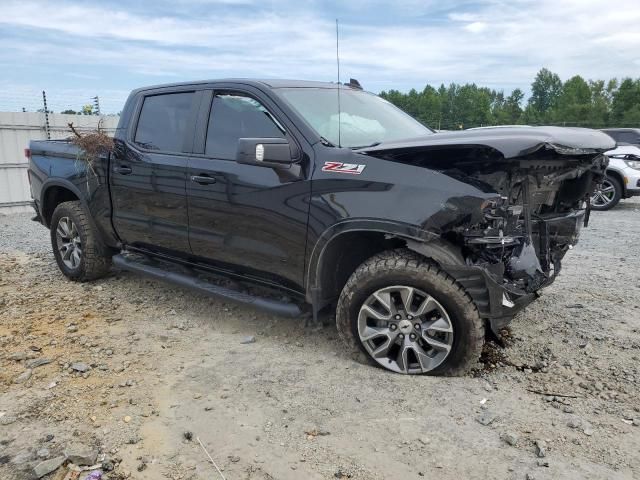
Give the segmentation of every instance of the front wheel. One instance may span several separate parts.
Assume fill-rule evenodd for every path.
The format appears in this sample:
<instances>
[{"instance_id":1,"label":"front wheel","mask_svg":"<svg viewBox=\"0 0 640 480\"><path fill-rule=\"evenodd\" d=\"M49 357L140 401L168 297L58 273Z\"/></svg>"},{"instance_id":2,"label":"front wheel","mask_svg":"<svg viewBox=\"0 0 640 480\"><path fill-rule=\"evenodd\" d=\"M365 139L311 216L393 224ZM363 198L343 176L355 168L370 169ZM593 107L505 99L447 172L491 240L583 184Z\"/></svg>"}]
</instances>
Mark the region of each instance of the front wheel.
<instances>
[{"instance_id":1,"label":"front wheel","mask_svg":"<svg viewBox=\"0 0 640 480\"><path fill-rule=\"evenodd\" d=\"M484 340L484 325L472 300L455 280L434 264L408 250L392 250L376 255L360 265L347 282L339 298L336 315L337 327L341 337L352 350L364 352L370 362L391 371L406 374L460 375L468 371L478 361Z\"/></svg>"},{"instance_id":2,"label":"front wheel","mask_svg":"<svg viewBox=\"0 0 640 480\"><path fill-rule=\"evenodd\" d=\"M111 254L98 237L93 223L83 208L79 201L68 201L57 206L52 216L51 223L51 241L55 258L60 269L65 276L74 281L86 281L99 278L107 274L111 265Z\"/></svg>"},{"instance_id":3,"label":"front wheel","mask_svg":"<svg viewBox=\"0 0 640 480\"><path fill-rule=\"evenodd\" d=\"M605 177L600 185L599 189L594 192L591 198L591 207L593 210L604 211L613 208L620 200L622 196L622 187L620 183L616 178L610 177Z\"/></svg>"}]
</instances>

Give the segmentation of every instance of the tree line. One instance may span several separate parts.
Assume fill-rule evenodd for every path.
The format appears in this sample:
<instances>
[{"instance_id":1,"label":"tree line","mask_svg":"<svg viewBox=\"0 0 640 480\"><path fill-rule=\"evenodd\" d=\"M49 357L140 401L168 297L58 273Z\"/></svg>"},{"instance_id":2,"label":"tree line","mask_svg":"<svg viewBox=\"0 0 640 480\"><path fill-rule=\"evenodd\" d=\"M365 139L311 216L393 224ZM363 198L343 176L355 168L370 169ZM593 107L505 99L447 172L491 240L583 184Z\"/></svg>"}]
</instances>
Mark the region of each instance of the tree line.
<instances>
[{"instance_id":1,"label":"tree line","mask_svg":"<svg viewBox=\"0 0 640 480\"><path fill-rule=\"evenodd\" d=\"M97 112L94 111L94 106L90 104L86 104L88 105L83 105L81 109L78 111L76 111L72 109L69 109L59 112L63 114L82 115L97 115Z\"/></svg>"},{"instance_id":2,"label":"tree line","mask_svg":"<svg viewBox=\"0 0 640 480\"><path fill-rule=\"evenodd\" d=\"M405 94L396 90L382 91L380 95L425 124L435 129L451 130L494 125L513 125L517 124L575 126L593 128L616 127L640 127L640 79L625 78L621 80L587 80L577 75L564 82L556 74L543 67L537 74L531 85L531 94L525 103L525 92L517 88L506 97L502 91L478 86L474 83L442 85L438 88L428 85L420 92L414 89Z\"/></svg>"}]
</instances>

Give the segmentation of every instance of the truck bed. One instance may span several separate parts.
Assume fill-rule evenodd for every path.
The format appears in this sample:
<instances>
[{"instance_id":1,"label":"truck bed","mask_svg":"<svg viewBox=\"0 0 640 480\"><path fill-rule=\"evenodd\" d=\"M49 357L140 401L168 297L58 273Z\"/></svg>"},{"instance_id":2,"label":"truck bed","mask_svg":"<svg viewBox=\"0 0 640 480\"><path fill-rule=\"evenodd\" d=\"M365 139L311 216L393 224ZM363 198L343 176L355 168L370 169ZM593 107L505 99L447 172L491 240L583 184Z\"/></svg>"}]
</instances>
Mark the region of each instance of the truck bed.
<instances>
[{"instance_id":1,"label":"truck bed","mask_svg":"<svg viewBox=\"0 0 640 480\"><path fill-rule=\"evenodd\" d=\"M34 140L29 143L32 156L41 156L48 157L50 156L76 159L80 154L80 148L64 138L63 140Z\"/></svg>"}]
</instances>

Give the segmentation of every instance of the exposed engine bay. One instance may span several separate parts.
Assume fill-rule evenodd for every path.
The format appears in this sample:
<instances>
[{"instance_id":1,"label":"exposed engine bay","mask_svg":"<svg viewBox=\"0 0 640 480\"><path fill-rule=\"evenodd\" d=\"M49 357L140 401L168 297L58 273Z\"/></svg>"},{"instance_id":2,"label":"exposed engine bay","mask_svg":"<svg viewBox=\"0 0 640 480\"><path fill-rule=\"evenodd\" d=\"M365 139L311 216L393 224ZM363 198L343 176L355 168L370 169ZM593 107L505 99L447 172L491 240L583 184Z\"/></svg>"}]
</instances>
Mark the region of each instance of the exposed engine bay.
<instances>
[{"instance_id":1,"label":"exposed engine bay","mask_svg":"<svg viewBox=\"0 0 640 480\"><path fill-rule=\"evenodd\" d=\"M564 158L551 161L527 159L506 163L492 163L491 171L487 171L487 165L473 164L462 166L464 174L501 195L495 199L487 201L482 209L484 219L465 228L445 234L449 239L462 246L462 254L467 264L484 267L507 291L517 295L534 292L551 283L561 268L561 261L566 252L577 243L581 227L588 222L590 194L601 179L607 160L602 154L585 158Z\"/></svg>"},{"instance_id":2,"label":"exposed engine bay","mask_svg":"<svg viewBox=\"0 0 640 480\"><path fill-rule=\"evenodd\" d=\"M441 257L438 262L472 293L484 288L485 294L477 294L476 303L484 317L509 316L519 308L513 308L520 299L522 304L528 303L538 290L552 283L561 268L561 262L566 252L576 244L582 226L588 223L590 210L589 197L603 178L608 161L603 153L605 146L600 147L600 133L581 129L530 128L525 131L526 135L516 136L511 132L481 132L474 137L458 133L435 135L434 142L387 146L368 153L398 162L421 166L440 173L473 187L476 193L451 197L444 207L425 224L426 229L437 234L443 246L458 250L454 257ZM548 140L536 142L542 136L549 136L549 132L566 135L563 140L571 139L576 142L554 143ZM434 244L427 242L427 246L412 243L409 247L426 255ZM459 144L448 143L453 138L464 140Z\"/></svg>"}]
</instances>

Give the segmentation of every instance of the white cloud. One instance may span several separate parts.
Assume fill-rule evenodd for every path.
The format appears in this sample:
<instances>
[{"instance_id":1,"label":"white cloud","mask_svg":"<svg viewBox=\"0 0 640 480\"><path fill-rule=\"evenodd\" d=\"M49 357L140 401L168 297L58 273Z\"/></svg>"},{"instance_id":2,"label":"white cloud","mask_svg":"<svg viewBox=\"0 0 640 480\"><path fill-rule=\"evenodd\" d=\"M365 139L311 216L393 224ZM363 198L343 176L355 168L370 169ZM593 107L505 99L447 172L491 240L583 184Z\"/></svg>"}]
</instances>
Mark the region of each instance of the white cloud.
<instances>
[{"instance_id":1,"label":"white cloud","mask_svg":"<svg viewBox=\"0 0 640 480\"><path fill-rule=\"evenodd\" d=\"M640 4L635 0L621 0L614 5L602 0L514 0L510 2L490 0L479 6L477 2L462 2L460 12L443 11L442 2L414 0L397 8L381 1L371 5L361 0L348 3L349 21L341 21L341 60L344 77L357 77L369 89L421 87L426 83L473 82L499 88L527 87L537 71L544 66L567 78L575 74L590 78L637 76L640 57ZM288 3L284 0L255 3L251 10L235 8L254 0L180 0L179 16L147 15L98 4L6 0L0 3L0 28L29 31L28 38L12 39L7 35L0 36L0 61L38 65L44 63L53 67L80 63L113 67L114 74L132 72L148 76L166 77L172 80L227 76L310 78L332 81L335 77L335 16L333 12L324 11L322 2ZM206 13L196 18L187 16L189 5L207 5Z\"/></svg>"},{"instance_id":2,"label":"white cloud","mask_svg":"<svg viewBox=\"0 0 640 480\"><path fill-rule=\"evenodd\" d=\"M463 27L465 30L474 33L479 33L484 31L489 27L486 23L478 21L467 24Z\"/></svg>"}]
</instances>

